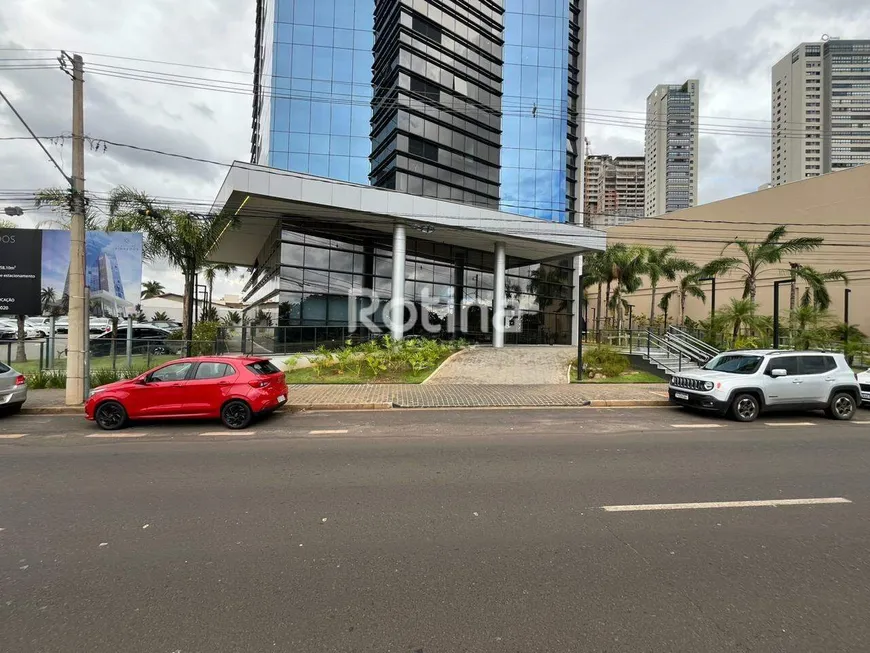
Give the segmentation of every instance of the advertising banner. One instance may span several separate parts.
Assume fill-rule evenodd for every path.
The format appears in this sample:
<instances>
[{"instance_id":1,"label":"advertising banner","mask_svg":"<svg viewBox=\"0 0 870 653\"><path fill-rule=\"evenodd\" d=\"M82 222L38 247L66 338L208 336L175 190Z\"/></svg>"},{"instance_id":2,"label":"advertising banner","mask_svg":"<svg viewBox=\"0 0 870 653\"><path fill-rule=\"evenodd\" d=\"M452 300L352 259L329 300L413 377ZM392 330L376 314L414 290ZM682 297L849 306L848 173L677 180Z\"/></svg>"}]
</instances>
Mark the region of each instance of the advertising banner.
<instances>
[{"instance_id":1,"label":"advertising banner","mask_svg":"<svg viewBox=\"0 0 870 653\"><path fill-rule=\"evenodd\" d=\"M70 232L65 230L12 230L0 230L0 243L10 242L12 248L18 247L18 252L10 264L11 249L7 253L6 245L0 244L0 297L15 300L10 302L0 301L0 314L40 315L51 310L64 315L67 311L69 292L69 262ZM142 237L141 233L89 231L86 236L86 253L85 280L90 292L90 311L92 315L124 317L135 310L140 298L142 274ZM16 272L11 272L5 269L15 266ZM7 279L4 274L14 275Z\"/></svg>"},{"instance_id":2,"label":"advertising banner","mask_svg":"<svg viewBox=\"0 0 870 653\"><path fill-rule=\"evenodd\" d=\"M0 234L0 315L41 315L40 290L42 242L39 230L17 229L1 229Z\"/></svg>"}]
</instances>

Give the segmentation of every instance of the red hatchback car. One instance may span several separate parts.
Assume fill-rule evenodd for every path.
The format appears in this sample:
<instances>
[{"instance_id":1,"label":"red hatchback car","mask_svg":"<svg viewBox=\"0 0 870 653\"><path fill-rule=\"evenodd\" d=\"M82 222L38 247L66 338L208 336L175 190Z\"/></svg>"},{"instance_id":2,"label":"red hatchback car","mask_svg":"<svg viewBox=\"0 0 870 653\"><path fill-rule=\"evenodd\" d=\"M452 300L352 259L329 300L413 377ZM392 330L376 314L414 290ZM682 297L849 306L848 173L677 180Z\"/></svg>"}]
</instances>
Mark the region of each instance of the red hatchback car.
<instances>
[{"instance_id":1,"label":"red hatchback car","mask_svg":"<svg viewBox=\"0 0 870 653\"><path fill-rule=\"evenodd\" d=\"M176 360L132 379L104 385L93 390L85 408L87 419L95 421L100 428L110 430L122 429L130 420L147 419L219 418L226 427L232 429L246 429L256 416L274 411L287 401L288 389L284 373L268 360L248 357L197 357Z\"/></svg>"}]
</instances>

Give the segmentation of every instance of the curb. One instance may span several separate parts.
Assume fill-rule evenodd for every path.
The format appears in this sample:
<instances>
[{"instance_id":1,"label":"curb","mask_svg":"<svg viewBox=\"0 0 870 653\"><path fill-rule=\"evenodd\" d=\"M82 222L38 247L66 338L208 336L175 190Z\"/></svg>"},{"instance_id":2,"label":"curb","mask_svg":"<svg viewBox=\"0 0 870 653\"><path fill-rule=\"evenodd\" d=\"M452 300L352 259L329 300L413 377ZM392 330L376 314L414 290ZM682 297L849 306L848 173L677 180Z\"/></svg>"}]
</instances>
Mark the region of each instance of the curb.
<instances>
[{"instance_id":1,"label":"curb","mask_svg":"<svg viewBox=\"0 0 870 653\"><path fill-rule=\"evenodd\" d=\"M470 350L470 346L469 348L461 349L455 352L446 358L427 378L422 381L419 385L423 385L427 383L437 376L447 364L449 362L460 355Z\"/></svg>"},{"instance_id":2,"label":"curb","mask_svg":"<svg viewBox=\"0 0 870 653\"><path fill-rule=\"evenodd\" d=\"M84 416L84 406L63 406L61 407L46 407L24 408L21 409L20 414L25 415L79 415Z\"/></svg>"},{"instance_id":3,"label":"curb","mask_svg":"<svg viewBox=\"0 0 870 653\"><path fill-rule=\"evenodd\" d=\"M588 406L593 408L616 407L663 407L672 406L668 400L626 400L622 399L604 400L590 400Z\"/></svg>"},{"instance_id":4,"label":"curb","mask_svg":"<svg viewBox=\"0 0 870 653\"><path fill-rule=\"evenodd\" d=\"M297 411L339 411L346 410L350 411L359 410L385 410L394 408L392 402L369 402L367 403L324 404L317 404L313 403L307 404L285 404L284 409L292 412Z\"/></svg>"}]
</instances>

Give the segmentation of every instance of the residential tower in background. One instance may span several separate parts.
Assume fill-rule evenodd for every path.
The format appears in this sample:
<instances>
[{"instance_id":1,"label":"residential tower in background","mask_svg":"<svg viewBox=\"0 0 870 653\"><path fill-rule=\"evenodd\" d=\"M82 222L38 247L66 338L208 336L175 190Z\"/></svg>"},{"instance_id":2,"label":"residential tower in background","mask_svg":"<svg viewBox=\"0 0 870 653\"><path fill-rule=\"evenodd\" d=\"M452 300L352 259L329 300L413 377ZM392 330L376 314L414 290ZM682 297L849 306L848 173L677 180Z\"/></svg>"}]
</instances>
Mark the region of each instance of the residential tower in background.
<instances>
[{"instance_id":1,"label":"residential tower in background","mask_svg":"<svg viewBox=\"0 0 870 653\"><path fill-rule=\"evenodd\" d=\"M645 137L645 217L652 217L695 206L698 195L698 124L700 85L698 79L691 79L680 85L658 85L647 99Z\"/></svg>"},{"instance_id":2,"label":"residential tower in background","mask_svg":"<svg viewBox=\"0 0 870 653\"><path fill-rule=\"evenodd\" d=\"M605 229L610 227L624 225L644 216L645 200L645 158L641 156L588 155L585 164L584 199L585 225L595 229Z\"/></svg>"},{"instance_id":3,"label":"residential tower in background","mask_svg":"<svg viewBox=\"0 0 870 653\"><path fill-rule=\"evenodd\" d=\"M772 104L771 183L775 186L870 162L870 40L847 40L831 39L826 41L803 43L775 64L772 70Z\"/></svg>"}]
</instances>

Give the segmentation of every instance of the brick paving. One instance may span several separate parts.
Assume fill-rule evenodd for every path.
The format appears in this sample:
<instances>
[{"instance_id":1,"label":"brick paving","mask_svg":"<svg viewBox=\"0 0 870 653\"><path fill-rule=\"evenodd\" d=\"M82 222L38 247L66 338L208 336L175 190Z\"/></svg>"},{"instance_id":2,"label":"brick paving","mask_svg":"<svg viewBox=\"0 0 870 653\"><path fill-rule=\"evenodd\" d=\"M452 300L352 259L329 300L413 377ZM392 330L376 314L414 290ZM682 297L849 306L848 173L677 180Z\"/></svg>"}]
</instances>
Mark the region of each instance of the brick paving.
<instances>
[{"instance_id":1,"label":"brick paving","mask_svg":"<svg viewBox=\"0 0 870 653\"><path fill-rule=\"evenodd\" d=\"M623 385L593 384L510 384L449 384L441 385L428 383L419 385L404 384L322 384L290 385L289 406L316 409L351 407L369 408L533 407L545 406L558 407L573 407L586 406L592 401L657 401L667 398L667 386L660 384L627 384ZM25 407L29 410L64 407L64 390L31 390Z\"/></svg>"}]
</instances>

